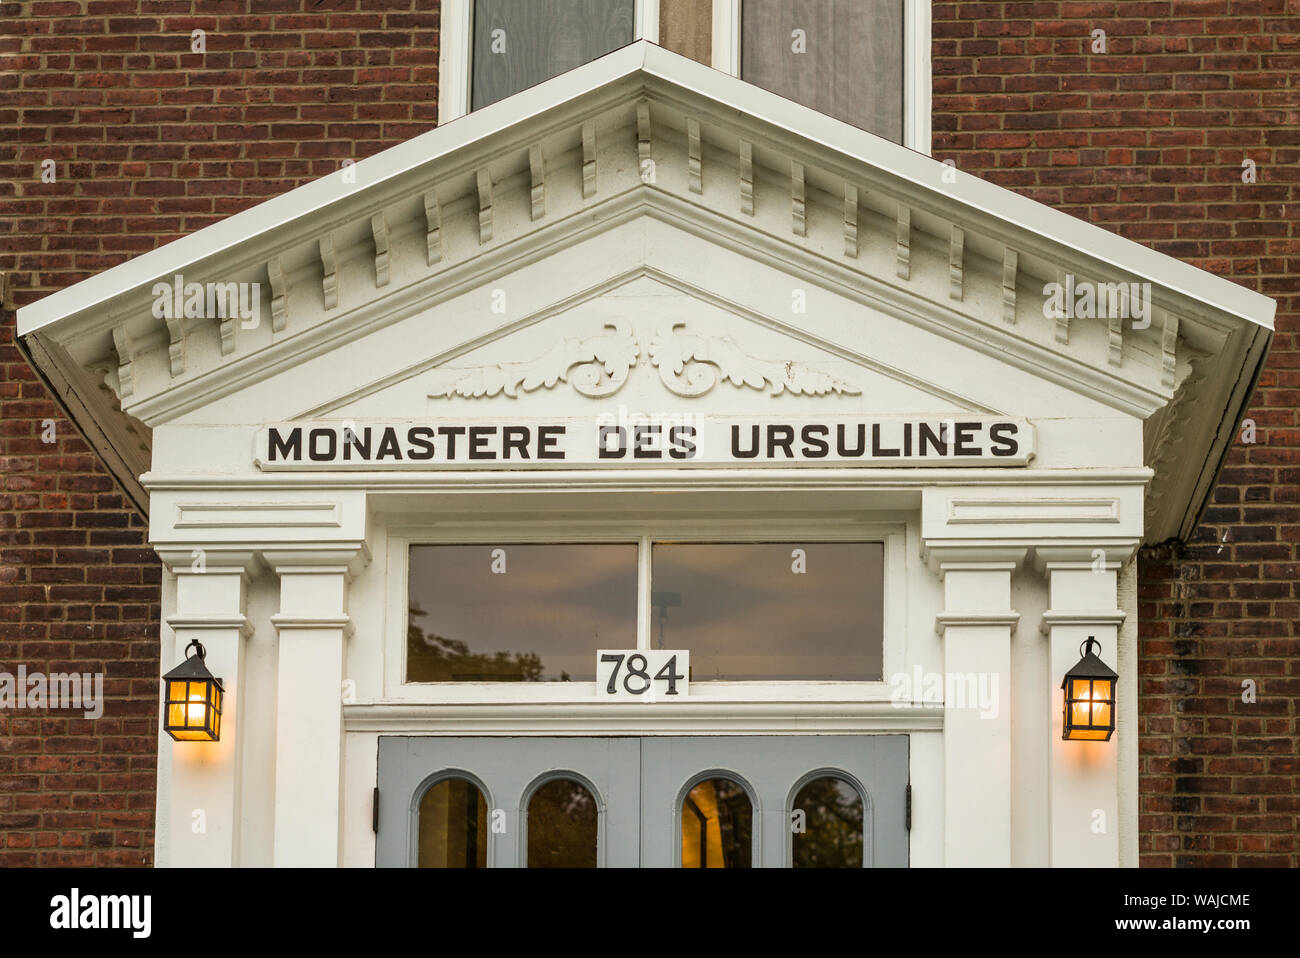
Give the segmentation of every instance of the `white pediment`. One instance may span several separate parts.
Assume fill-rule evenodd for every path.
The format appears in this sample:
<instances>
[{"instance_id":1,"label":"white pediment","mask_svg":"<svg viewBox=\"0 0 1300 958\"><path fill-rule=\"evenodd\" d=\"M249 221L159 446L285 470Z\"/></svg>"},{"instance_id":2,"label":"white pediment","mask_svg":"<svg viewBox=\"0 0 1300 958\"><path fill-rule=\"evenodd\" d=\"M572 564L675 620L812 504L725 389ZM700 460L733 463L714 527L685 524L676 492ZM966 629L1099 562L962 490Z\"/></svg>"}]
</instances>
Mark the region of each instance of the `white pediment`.
<instances>
[{"instance_id":1,"label":"white pediment","mask_svg":"<svg viewBox=\"0 0 1300 958\"><path fill-rule=\"evenodd\" d=\"M455 418L497 415L585 415L596 409L671 410L717 413L855 413L880 415L903 410L918 414L995 412L999 410L837 342L821 341L808 328L780 327L769 318L740 315L718 303L705 301L658 278L643 276L554 316L519 321L478 344L461 344L377 383L361 394L344 396L295 413L313 417L368 419L408 416Z\"/></svg>"},{"instance_id":2,"label":"white pediment","mask_svg":"<svg viewBox=\"0 0 1300 958\"><path fill-rule=\"evenodd\" d=\"M1273 303L1247 290L642 42L409 141L49 297L19 312L20 343L138 504L147 500L136 478L149 467L148 430L171 425L263 422L292 416L435 415L441 407L594 408L592 404L704 404L713 408L916 412L990 411L1028 417L1146 419L1145 459L1157 468L1154 525L1158 538L1184 530L1205 496L1267 346ZM1095 284L1146 283L1148 316L1091 318L1049 314L1047 285L1068 276ZM257 284L260 305L250 315L161 314L154 289L183 275L187 283Z\"/></svg>"}]
</instances>

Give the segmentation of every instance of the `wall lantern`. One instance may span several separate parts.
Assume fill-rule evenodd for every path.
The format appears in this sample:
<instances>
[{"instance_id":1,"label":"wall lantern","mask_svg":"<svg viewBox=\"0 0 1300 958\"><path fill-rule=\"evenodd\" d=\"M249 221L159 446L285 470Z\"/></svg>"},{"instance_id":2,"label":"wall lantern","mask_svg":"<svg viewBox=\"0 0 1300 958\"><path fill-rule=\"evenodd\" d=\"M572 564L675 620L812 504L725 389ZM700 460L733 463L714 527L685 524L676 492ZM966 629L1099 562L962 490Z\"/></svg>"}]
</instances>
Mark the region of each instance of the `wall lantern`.
<instances>
[{"instance_id":1,"label":"wall lantern","mask_svg":"<svg viewBox=\"0 0 1300 958\"><path fill-rule=\"evenodd\" d=\"M205 666L206 649L195 639L187 645L185 661L163 676L165 694L163 729L176 741L219 741L224 689L220 679L214 677Z\"/></svg>"},{"instance_id":2,"label":"wall lantern","mask_svg":"<svg viewBox=\"0 0 1300 958\"><path fill-rule=\"evenodd\" d=\"M1115 690L1117 674L1098 657L1093 648L1100 649L1100 644L1090 635L1080 648L1083 658L1066 673L1061 686L1064 692L1063 740L1095 740L1108 741L1115 731Z\"/></svg>"}]
</instances>

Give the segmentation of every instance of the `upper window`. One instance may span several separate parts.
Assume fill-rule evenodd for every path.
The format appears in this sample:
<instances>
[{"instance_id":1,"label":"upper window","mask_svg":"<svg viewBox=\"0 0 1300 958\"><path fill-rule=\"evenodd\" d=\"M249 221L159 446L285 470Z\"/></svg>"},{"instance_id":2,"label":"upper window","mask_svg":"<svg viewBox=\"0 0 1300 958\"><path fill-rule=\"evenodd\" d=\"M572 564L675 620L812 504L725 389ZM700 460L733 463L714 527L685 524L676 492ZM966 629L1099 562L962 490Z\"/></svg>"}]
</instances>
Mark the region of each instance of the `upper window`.
<instances>
[{"instance_id":1,"label":"upper window","mask_svg":"<svg viewBox=\"0 0 1300 958\"><path fill-rule=\"evenodd\" d=\"M930 0L442 0L439 116L444 121L488 105L642 38L848 123L928 153L930 93L928 44Z\"/></svg>"},{"instance_id":2,"label":"upper window","mask_svg":"<svg viewBox=\"0 0 1300 958\"><path fill-rule=\"evenodd\" d=\"M410 555L407 655L407 681L594 681L596 649L634 647L637 627L637 545L631 544L412 545Z\"/></svg>"},{"instance_id":3,"label":"upper window","mask_svg":"<svg viewBox=\"0 0 1300 958\"><path fill-rule=\"evenodd\" d=\"M636 543L417 545L410 546L406 682L594 681L597 652L602 649L673 649L690 651L691 681L880 681L883 674L884 546L879 542L652 542L648 538Z\"/></svg>"},{"instance_id":4,"label":"upper window","mask_svg":"<svg viewBox=\"0 0 1300 958\"><path fill-rule=\"evenodd\" d=\"M742 0L740 74L745 81L897 142L902 142L904 64L903 0Z\"/></svg>"},{"instance_id":5,"label":"upper window","mask_svg":"<svg viewBox=\"0 0 1300 958\"><path fill-rule=\"evenodd\" d=\"M634 41L635 0L474 0L472 18L473 35L471 101L473 110L481 108L581 65Z\"/></svg>"},{"instance_id":6,"label":"upper window","mask_svg":"<svg viewBox=\"0 0 1300 958\"><path fill-rule=\"evenodd\" d=\"M664 543L653 546L652 642L656 648L690 649L692 680L879 680L882 676L882 613L883 547L880 543Z\"/></svg>"}]
</instances>

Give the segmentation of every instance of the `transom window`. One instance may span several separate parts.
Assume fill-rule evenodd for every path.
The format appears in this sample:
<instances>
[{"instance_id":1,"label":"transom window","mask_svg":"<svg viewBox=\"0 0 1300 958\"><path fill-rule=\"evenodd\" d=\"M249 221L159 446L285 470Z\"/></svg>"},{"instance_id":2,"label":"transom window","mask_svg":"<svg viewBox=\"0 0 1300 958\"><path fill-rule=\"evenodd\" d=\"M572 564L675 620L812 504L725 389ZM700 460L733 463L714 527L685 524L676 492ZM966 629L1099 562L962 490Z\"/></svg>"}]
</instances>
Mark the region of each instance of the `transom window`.
<instances>
[{"instance_id":1,"label":"transom window","mask_svg":"<svg viewBox=\"0 0 1300 958\"><path fill-rule=\"evenodd\" d=\"M642 540L634 542L581 543L415 544L409 550L406 682L593 682L598 649L669 649L690 651L691 681L880 681L883 675L884 545L880 542L675 542Z\"/></svg>"},{"instance_id":2,"label":"transom window","mask_svg":"<svg viewBox=\"0 0 1300 958\"><path fill-rule=\"evenodd\" d=\"M442 0L439 117L442 123L582 65L641 38L844 121L924 152L929 152L930 68L929 64L930 0Z\"/></svg>"}]
</instances>

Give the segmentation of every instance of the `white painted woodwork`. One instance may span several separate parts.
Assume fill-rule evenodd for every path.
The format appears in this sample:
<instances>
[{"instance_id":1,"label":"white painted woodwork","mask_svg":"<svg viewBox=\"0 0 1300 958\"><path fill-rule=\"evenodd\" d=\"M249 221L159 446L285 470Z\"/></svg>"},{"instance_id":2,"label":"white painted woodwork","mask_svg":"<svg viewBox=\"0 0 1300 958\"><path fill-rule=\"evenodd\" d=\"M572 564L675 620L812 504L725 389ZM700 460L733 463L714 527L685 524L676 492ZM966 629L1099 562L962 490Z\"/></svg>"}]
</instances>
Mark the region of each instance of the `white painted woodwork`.
<instances>
[{"instance_id":1,"label":"white painted woodwork","mask_svg":"<svg viewBox=\"0 0 1300 958\"><path fill-rule=\"evenodd\" d=\"M965 691L944 700L945 865L1004 868L1013 864L1011 852L1012 821L1011 678L1011 636L1020 617L1010 603L1010 580L1026 550L966 548L933 548L930 560L944 582L944 607L936 618L936 629L942 633L944 678L957 677L963 689L975 689L975 696Z\"/></svg>"},{"instance_id":2,"label":"white painted woodwork","mask_svg":"<svg viewBox=\"0 0 1300 958\"><path fill-rule=\"evenodd\" d=\"M181 551L162 555L175 577L175 610L166 620L174 636L170 647L163 650L161 668L164 673L183 662L189 642L197 639L206 649L206 667L222 682L224 691L220 741L212 743L176 742L159 729L159 750L169 758L167 788L159 792L159 804L167 804L165 847L170 864L200 867L229 867L239 865L243 813L242 802L245 740L250 736L241 722L245 645L251 630L245 618L245 591L252 558L247 552L226 557L226 562Z\"/></svg>"},{"instance_id":3,"label":"white painted woodwork","mask_svg":"<svg viewBox=\"0 0 1300 958\"><path fill-rule=\"evenodd\" d=\"M266 557L281 581L281 607L271 620L279 635L276 706L274 865L290 867L338 866L341 862L342 754L342 705L346 638L352 629L347 613L348 563L333 555L270 552Z\"/></svg>"},{"instance_id":4,"label":"white painted woodwork","mask_svg":"<svg viewBox=\"0 0 1300 958\"><path fill-rule=\"evenodd\" d=\"M1122 564L1102 549L1057 546L1038 550L1034 561L1047 576L1050 601L1041 626L1049 647L1047 675L1043 678L1053 689L1044 723L1051 723L1048 787L1049 831L1049 864L1054 867L1113 867L1119 859L1118 754L1120 737L1137 736L1136 723L1118 727L1109 741L1079 742L1062 740L1063 694L1059 687L1064 674L1081 659L1080 647L1090 635L1100 641L1099 657L1118 672L1119 629L1128 614L1118 607L1117 573Z\"/></svg>"}]
</instances>

